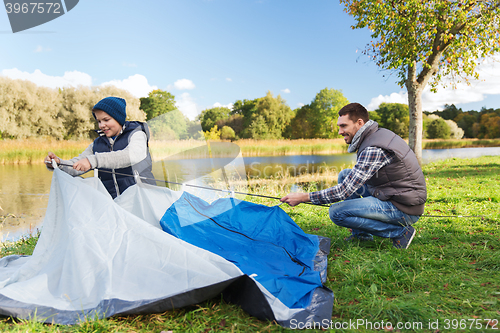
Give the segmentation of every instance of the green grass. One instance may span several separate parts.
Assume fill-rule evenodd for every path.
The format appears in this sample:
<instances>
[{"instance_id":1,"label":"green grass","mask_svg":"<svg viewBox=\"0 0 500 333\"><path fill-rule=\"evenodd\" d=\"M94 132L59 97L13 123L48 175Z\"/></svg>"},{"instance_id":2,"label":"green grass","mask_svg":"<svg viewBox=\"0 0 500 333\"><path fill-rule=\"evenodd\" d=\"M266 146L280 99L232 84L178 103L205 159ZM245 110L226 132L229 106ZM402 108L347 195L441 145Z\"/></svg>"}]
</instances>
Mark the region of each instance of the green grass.
<instances>
[{"instance_id":1,"label":"green grass","mask_svg":"<svg viewBox=\"0 0 500 333\"><path fill-rule=\"evenodd\" d=\"M428 164L424 168L428 189L428 199L425 215L482 215L476 218L449 218L423 217L414 225L418 233L408 250L394 249L390 240L376 237L374 242L362 242L346 243L343 239L350 234L348 230L334 225L329 221L327 208L308 205L293 207L281 206L306 232L330 237L332 242L328 263L328 279L326 286L334 291L335 299L332 317L333 324L365 319L373 324L390 321L394 324L398 322L414 327L411 329L402 329L401 332L435 332L434 327L429 328L429 324L439 321L438 332L458 331L452 325L463 323L466 328L459 331L495 332L491 326L486 329L487 319L500 319L500 156L471 159L451 159ZM45 325L30 321L13 321L7 318L0 322L0 332L169 332L275 332L290 331L268 322L262 322L248 315L238 307L226 303L218 297L198 305L158 314L110 318L71 326ZM36 241L36 236L3 246L1 254L30 253ZM265 188L266 195L283 196L283 187L267 184ZM252 201L268 205L275 205L277 200L253 198ZM357 330L344 330L358 332L373 331L361 324ZM479 322L483 328L476 330L472 329ZM314 184L305 190L313 190Z\"/></svg>"}]
</instances>

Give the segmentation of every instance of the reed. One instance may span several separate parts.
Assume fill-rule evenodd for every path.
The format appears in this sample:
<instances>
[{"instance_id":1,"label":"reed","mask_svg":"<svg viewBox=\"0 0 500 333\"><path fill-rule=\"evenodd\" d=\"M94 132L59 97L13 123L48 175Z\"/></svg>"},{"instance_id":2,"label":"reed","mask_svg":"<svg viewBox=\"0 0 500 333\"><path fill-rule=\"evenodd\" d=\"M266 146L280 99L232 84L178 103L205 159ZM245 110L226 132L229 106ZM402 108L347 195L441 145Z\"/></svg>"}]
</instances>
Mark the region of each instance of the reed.
<instances>
[{"instance_id":1,"label":"reed","mask_svg":"<svg viewBox=\"0 0 500 333\"><path fill-rule=\"evenodd\" d=\"M157 161L170 158L180 158L184 159L195 158L202 158L206 157L202 149L197 149L205 146L207 142L203 141L190 139L191 140L179 140L157 141L155 140L150 142L149 145L150 150L153 160Z\"/></svg>"},{"instance_id":2,"label":"reed","mask_svg":"<svg viewBox=\"0 0 500 333\"><path fill-rule=\"evenodd\" d=\"M241 149L243 156L262 156L285 155L332 154L347 152L347 146L343 139L309 139L287 140L265 140L243 139L235 142Z\"/></svg>"},{"instance_id":3,"label":"reed","mask_svg":"<svg viewBox=\"0 0 500 333\"><path fill-rule=\"evenodd\" d=\"M462 148L485 147L500 147L500 139L466 139L446 140L442 140L436 139L430 140L428 139L423 141L423 149L443 149Z\"/></svg>"},{"instance_id":4,"label":"reed","mask_svg":"<svg viewBox=\"0 0 500 333\"><path fill-rule=\"evenodd\" d=\"M9 140L0 140L0 164L40 164L49 151L53 152L62 159L69 159L80 154L92 141L88 140L72 141L65 141L43 138L45 139L31 139Z\"/></svg>"}]
</instances>

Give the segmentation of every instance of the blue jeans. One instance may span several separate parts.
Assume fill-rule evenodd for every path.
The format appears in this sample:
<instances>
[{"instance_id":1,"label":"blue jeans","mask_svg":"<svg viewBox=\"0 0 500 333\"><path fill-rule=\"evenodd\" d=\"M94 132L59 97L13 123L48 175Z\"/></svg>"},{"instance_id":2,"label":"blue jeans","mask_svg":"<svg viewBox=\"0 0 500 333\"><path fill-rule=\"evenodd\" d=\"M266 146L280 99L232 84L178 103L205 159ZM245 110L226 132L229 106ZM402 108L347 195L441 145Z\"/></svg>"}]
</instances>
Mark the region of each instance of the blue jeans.
<instances>
[{"instance_id":1,"label":"blue jeans","mask_svg":"<svg viewBox=\"0 0 500 333\"><path fill-rule=\"evenodd\" d=\"M373 235L386 238L395 238L401 236L405 230L405 227L417 222L420 216L409 215L401 211L389 201L382 201L370 195L365 184L359 190L343 201L332 205L329 210L329 214L331 219L336 225L352 229L353 235L358 236L358 235L365 236ZM339 185L346 178L351 169L344 169L339 173L338 180Z\"/></svg>"}]
</instances>

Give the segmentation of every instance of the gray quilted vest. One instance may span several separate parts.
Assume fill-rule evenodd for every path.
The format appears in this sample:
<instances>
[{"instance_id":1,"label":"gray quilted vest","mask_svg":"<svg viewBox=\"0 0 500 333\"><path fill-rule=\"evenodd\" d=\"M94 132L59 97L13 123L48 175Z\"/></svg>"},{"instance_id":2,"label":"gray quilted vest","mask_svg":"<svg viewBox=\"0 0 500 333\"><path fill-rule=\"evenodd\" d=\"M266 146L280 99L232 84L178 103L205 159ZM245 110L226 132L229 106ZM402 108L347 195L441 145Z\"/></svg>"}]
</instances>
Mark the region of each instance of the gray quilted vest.
<instances>
[{"instance_id":1,"label":"gray quilted vest","mask_svg":"<svg viewBox=\"0 0 500 333\"><path fill-rule=\"evenodd\" d=\"M424 207L427 197L426 185L425 178L415 155L403 139L391 131L383 128L378 128L378 124L375 123L365 130L361 136L359 148L357 154L359 155L366 147L378 147L394 153L395 157L393 161L379 170L373 177L366 182L368 189L373 196L383 201L389 200L400 210L410 215L422 215L424 212Z\"/></svg>"}]
</instances>

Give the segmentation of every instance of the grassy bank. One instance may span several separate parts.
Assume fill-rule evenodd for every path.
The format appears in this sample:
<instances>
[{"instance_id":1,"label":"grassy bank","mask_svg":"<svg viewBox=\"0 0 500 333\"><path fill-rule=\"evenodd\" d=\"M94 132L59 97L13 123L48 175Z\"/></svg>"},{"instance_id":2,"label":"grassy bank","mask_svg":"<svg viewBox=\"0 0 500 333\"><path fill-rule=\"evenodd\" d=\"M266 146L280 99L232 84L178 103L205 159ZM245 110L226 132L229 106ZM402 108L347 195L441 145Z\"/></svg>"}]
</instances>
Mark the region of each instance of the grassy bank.
<instances>
[{"instance_id":1,"label":"grassy bank","mask_svg":"<svg viewBox=\"0 0 500 333\"><path fill-rule=\"evenodd\" d=\"M500 139L462 139L458 140L423 140L423 149L442 149L463 148L486 147L500 147Z\"/></svg>"},{"instance_id":2,"label":"grassy bank","mask_svg":"<svg viewBox=\"0 0 500 333\"><path fill-rule=\"evenodd\" d=\"M288 140L256 140L246 139L244 140L239 140L235 142L241 149L243 156L260 156L283 155L296 155L319 154L326 154L347 153L347 146L343 139L310 139Z\"/></svg>"},{"instance_id":3,"label":"grassy bank","mask_svg":"<svg viewBox=\"0 0 500 333\"><path fill-rule=\"evenodd\" d=\"M332 321L338 323L360 320L376 323L400 323L412 328L399 331L429 332L474 331L488 332L500 327L500 213L500 156L471 159L450 159L429 164L423 167L429 190L425 215L481 215L473 218L461 217L422 217L416 224L417 235L408 251L394 249L390 240L376 237L374 242L360 243L346 243L343 239L349 234L348 230L335 226L329 221L327 208L305 205L295 207L281 206L306 232L330 237L332 243L328 263L328 279L326 286L334 291L335 298ZM268 322L263 322L249 316L238 307L216 298L198 305L159 314L110 318L72 326L44 325L29 321L13 321L7 318L0 321L0 331L5 332L184 332L281 332L287 330ZM281 197L289 188L275 180L251 184L254 192ZM4 244L1 252L2 256L15 253L30 254L36 242L36 236L11 244ZM254 198L252 201L267 205L275 205L277 200ZM355 332L372 331L362 324ZM312 191L318 182L304 183Z\"/></svg>"}]
</instances>

